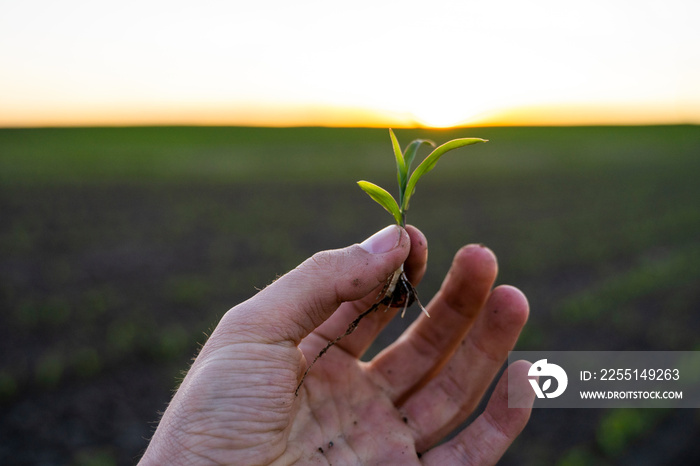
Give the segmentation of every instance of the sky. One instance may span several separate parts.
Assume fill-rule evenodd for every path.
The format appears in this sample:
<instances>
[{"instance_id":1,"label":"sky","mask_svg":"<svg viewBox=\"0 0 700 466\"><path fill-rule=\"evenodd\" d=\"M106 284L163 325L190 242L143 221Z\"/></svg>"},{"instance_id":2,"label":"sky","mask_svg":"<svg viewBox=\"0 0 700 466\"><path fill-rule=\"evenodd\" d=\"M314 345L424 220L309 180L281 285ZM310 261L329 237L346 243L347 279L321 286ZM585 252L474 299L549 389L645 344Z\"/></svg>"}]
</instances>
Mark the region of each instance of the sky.
<instances>
[{"instance_id":1,"label":"sky","mask_svg":"<svg viewBox=\"0 0 700 466\"><path fill-rule=\"evenodd\" d=\"M282 125L440 126L494 124L621 124L700 123L700 3L696 0L645 1L641 0L433 0L429 1L359 0L344 2L313 0L203 0L193 1L167 0L0 0L0 126L191 124L198 125Z\"/></svg>"}]
</instances>

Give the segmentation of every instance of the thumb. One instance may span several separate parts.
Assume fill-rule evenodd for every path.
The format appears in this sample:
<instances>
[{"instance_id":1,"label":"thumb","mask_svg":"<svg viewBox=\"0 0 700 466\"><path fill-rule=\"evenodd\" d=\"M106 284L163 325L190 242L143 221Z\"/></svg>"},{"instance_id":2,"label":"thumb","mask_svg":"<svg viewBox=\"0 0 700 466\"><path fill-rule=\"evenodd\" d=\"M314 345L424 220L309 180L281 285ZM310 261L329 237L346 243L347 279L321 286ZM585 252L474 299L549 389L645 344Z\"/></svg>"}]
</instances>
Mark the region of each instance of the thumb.
<instances>
[{"instance_id":1,"label":"thumb","mask_svg":"<svg viewBox=\"0 0 700 466\"><path fill-rule=\"evenodd\" d=\"M236 320L250 331L269 341L281 341L290 340L297 344L331 315L342 302L360 299L385 282L390 275L406 260L410 249L410 240L406 230L396 225L392 225L381 230L362 242L342 249L323 251L315 254L297 267L277 280L251 299L231 310Z\"/></svg>"}]
</instances>

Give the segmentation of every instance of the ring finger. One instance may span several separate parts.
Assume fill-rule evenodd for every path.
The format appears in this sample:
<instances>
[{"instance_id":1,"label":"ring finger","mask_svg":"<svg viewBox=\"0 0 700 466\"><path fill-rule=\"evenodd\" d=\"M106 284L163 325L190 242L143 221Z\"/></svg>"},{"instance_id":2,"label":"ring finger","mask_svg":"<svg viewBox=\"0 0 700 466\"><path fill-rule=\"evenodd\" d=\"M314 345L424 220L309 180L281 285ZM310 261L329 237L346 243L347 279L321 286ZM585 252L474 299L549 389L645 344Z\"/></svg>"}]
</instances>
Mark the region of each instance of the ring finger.
<instances>
[{"instance_id":1,"label":"ring finger","mask_svg":"<svg viewBox=\"0 0 700 466\"><path fill-rule=\"evenodd\" d=\"M418 451L426 449L453 430L469 416L478 404L487 388L506 360L508 353L514 346L528 315L528 305L525 297L518 289L508 286L500 286L494 290L476 324L441 372L406 400L401 409L414 431Z\"/></svg>"}]
</instances>

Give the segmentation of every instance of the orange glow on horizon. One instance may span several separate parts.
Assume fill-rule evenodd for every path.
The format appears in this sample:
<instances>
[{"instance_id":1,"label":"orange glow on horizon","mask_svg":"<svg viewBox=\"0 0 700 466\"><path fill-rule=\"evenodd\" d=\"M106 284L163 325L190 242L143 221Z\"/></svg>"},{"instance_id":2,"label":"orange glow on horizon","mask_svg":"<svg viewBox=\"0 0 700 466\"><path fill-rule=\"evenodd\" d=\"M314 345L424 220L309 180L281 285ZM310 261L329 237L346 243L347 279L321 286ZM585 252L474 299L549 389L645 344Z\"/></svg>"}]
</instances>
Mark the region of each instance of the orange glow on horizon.
<instances>
[{"instance_id":1,"label":"orange glow on horizon","mask_svg":"<svg viewBox=\"0 0 700 466\"><path fill-rule=\"evenodd\" d=\"M682 107L663 105L643 105L639 104L617 105L604 104L594 105L570 104L572 105L548 105L515 107L494 112L480 121L480 125L491 126L567 126L644 125L686 124L700 124L700 106L691 106Z\"/></svg>"},{"instance_id":2,"label":"orange glow on horizon","mask_svg":"<svg viewBox=\"0 0 700 466\"><path fill-rule=\"evenodd\" d=\"M566 105L523 106L483 112L467 118L450 117L432 113L422 117L413 113L326 105L219 105L191 105L144 105L73 108L69 110L58 105L35 113L29 109L15 109L10 112L0 110L0 127L55 127L88 126L259 126L281 127L312 126L344 127L443 128L478 126L538 126L605 125L686 124L700 124L700 113L696 107L678 108L659 105L655 106Z\"/></svg>"}]
</instances>

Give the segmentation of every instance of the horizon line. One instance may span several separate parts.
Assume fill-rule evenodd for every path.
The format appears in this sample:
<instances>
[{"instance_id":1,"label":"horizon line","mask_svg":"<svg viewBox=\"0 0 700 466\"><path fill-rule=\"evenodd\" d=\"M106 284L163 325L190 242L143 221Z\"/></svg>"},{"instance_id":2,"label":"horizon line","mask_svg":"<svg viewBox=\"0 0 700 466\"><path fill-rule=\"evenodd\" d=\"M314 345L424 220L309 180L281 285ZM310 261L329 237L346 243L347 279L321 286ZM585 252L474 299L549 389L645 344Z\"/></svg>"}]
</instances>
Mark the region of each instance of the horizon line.
<instances>
[{"instance_id":1,"label":"horizon line","mask_svg":"<svg viewBox=\"0 0 700 466\"><path fill-rule=\"evenodd\" d=\"M647 122L584 122L521 122L481 123L447 126L411 125L343 124L300 123L296 124L226 123L204 123L188 122L178 123L162 122L131 123L127 122L119 123L80 123L21 125L0 125L0 130L63 129L100 129L163 128L245 128L294 129L313 128L336 129L383 129L445 131L475 128L541 128L614 127L654 127L677 126L700 126L700 122L686 121L651 121Z\"/></svg>"},{"instance_id":2,"label":"horizon line","mask_svg":"<svg viewBox=\"0 0 700 466\"><path fill-rule=\"evenodd\" d=\"M432 124L410 113L358 107L336 106L283 106L267 105L240 107L226 105L215 108L197 105L145 106L110 107L73 109L69 112L56 107L40 112L17 111L0 114L0 128L124 127L259 127L282 128L308 127L352 128L442 129L483 127L598 126L647 126L700 125L700 106L689 105L681 108L671 105L630 104L624 105L578 104L523 106L503 109L496 109L444 124Z\"/></svg>"}]
</instances>

